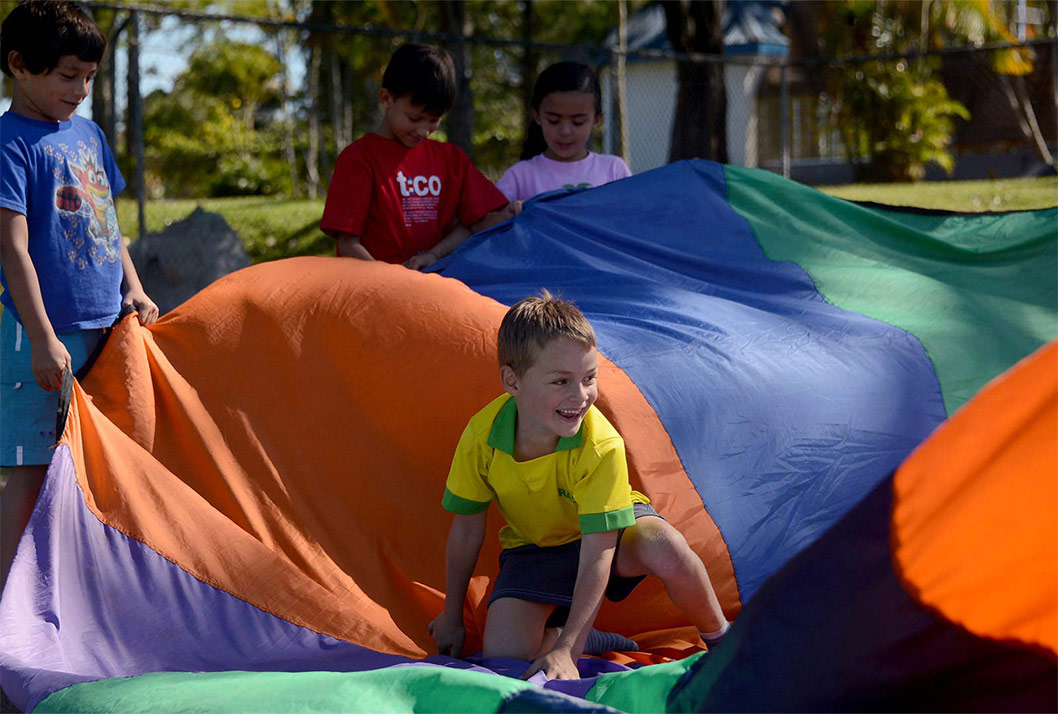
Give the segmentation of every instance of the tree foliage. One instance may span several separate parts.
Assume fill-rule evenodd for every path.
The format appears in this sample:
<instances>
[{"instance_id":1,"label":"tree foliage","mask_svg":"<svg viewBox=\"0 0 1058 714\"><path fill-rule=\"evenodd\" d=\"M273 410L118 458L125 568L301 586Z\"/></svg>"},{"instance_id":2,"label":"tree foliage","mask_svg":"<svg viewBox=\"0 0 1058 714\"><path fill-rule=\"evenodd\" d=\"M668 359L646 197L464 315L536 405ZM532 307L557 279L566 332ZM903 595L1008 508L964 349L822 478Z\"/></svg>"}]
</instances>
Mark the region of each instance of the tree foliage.
<instances>
[{"instance_id":1,"label":"tree foliage","mask_svg":"<svg viewBox=\"0 0 1058 714\"><path fill-rule=\"evenodd\" d=\"M549 1L447 0L170 0L166 7L304 22L370 32L242 26L238 33L222 22L200 22L186 52L190 64L171 91L151 94L145 104L148 179L155 195L306 192L315 197L324 190L337 155L348 143L379 126L378 92L384 67L396 46L425 34L461 32L469 38L500 38L566 45L566 49L467 42L466 96L474 100L457 107L435 138L462 141L478 166L494 179L518 158L529 119L528 94L539 70L559 59L578 59L599 67L610 58L598 50L617 23L618 7L612 0ZM930 161L950 168L949 139L966 109L949 98L939 80L940 60L850 63L838 80L812 88L836 100L833 118L853 158L869 171L892 178L916 178ZM794 2L790 15L809 17L812 57L891 53L1009 38L1006 14L1014 5L982 0L844 0L816 3ZM678 63L678 104L670 159L699 156L726 161L725 96L720 63ZM670 40L679 51L722 54L721 0L664 0ZM1017 50L1001 55L996 68L1014 78L1031 66L1031 52ZM292 89L288 72L303 65L308 75ZM165 31L156 14L140 13L151 21L145 33ZM630 15L651 0L628 0ZM106 9L108 23L128 13ZM246 41L248 27L261 38Z\"/></svg>"},{"instance_id":2,"label":"tree foliage","mask_svg":"<svg viewBox=\"0 0 1058 714\"><path fill-rule=\"evenodd\" d=\"M909 181L923 179L927 163L934 162L950 173L955 165L949 148L954 132L954 117L970 118L966 107L950 98L943 83L932 76L938 60L922 58L914 61L890 60L854 61L844 66L844 71L832 74L832 93L837 99L832 117L834 124L841 133L848 158L856 163L858 180ZM828 21L820 35L825 53L833 56L895 54L907 53L950 44L952 36L976 37L981 29L974 13L964 11L976 3L894 0L884 3L861 0L845 0L842 12L835 13L838 22Z\"/></svg>"},{"instance_id":3,"label":"tree foliage","mask_svg":"<svg viewBox=\"0 0 1058 714\"><path fill-rule=\"evenodd\" d=\"M574 58L594 64L600 58L586 51L570 53L531 51L528 63L523 48L517 46L468 43L467 80L474 107L463 116L471 116L470 147L466 147L477 165L495 177L518 158L527 123L526 86L531 87L540 68L557 60ZM389 38L335 35L323 32L310 35L306 48L316 47L321 54L317 107L343 106L343 110L320 113L321 172L344 145L337 138L348 142L378 127L377 94L384 68L393 49L415 35ZM530 25L533 42L574 45L600 45L616 22L616 4L607 0L497 2L493 0L461 0L463 32L469 37L521 38L527 18ZM309 19L313 22L374 29L442 34L459 31L452 19L455 14L446 0L421 0L417 2L366 0L359 2L313 2ZM466 134L453 131L452 123L464 119L458 107L444 124L437 137L452 141ZM344 122L352 131L333 132L334 121ZM338 103L331 98L336 91L345 93ZM645 5L645 0L636 0L631 6ZM456 49L451 42L445 44L450 51ZM325 60L333 54L337 62ZM341 77L334 81L335 70Z\"/></svg>"},{"instance_id":4,"label":"tree foliage","mask_svg":"<svg viewBox=\"0 0 1058 714\"><path fill-rule=\"evenodd\" d=\"M951 97L942 81L946 60L934 54L907 60L848 62L842 72L834 73L829 91L838 99L833 122L844 137L849 157L857 161L860 177L894 180L917 180L932 161L951 173L954 162L949 148L959 120L970 119L966 107ZM995 0L846 0L830 5L837 12L820 12L817 16L820 25L808 34L818 39L818 52L812 56L896 55L961 46L1017 41L1010 29L1017 3ZM1051 160L1036 124L1022 77L1032 72L1035 56L1030 47L1017 47L991 53L992 67L1011 95L1020 100L1021 124L1027 138L1033 138L1044 160Z\"/></svg>"},{"instance_id":5,"label":"tree foliage","mask_svg":"<svg viewBox=\"0 0 1058 714\"><path fill-rule=\"evenodd\" d=\"M381 32L373 34L329 30L264 28L255 31L262 39L243 41L250 29L232 33L230 25L201 21L184 51L189 58L188 67L169 92L154 92L145 101L145 135L150 194L174 196L291 192L319 195L328 180L338 153L350 142L379 126L378 94L382 73L393 50L403 42L421 40L417 34L457 33L452 4L439 0L171 0L166 7ZM473 106L455 111L435 138L453 140L453 121L464 119L471 130L459 132L478 166L494 179L518 158L528 119L527 95L540 69L559 59L577 59L597 65L607 59L603 53L576 48L570 51L524 48L513 44L468 42L466 79ZM462 29L466 37L527 38L537 43L598 47L617 22L617 5L610 0L499 2L495 0L459 0ZM143 13L145 35L166 31L159 15ZM292 90L287 75L292 64L305 67L308 75ZM630 0L630 12L645 4L648 0ZM293 52L302 54L298 62L288 62Z\"/></svg>"},{"instance_id":6,"label":"tree foliage","mask_svg":"<svg viewBox=\"0 0 1058 714\"><path fill-rule=\"evenodd\" d=\"M854 72L844 78L836 118L849 156L869 159L861 168L860 179L874 182L920 180L924 177L926 163L935 162L950 174L955 162L948 148L953 134L953 117L969 118L969 113L962 104L949 98L944 85L930 75L914 71L905 61L891 62L870 62L856 67Z\"/></svg>"},{"instance_id":7,"label":"tree foliage","mask_svg":"<svg viewBox=\"0 0 1058 714\"><path fill-rule=\"evenodd\" d=\"M225 38L197 50L191 56L188 69L183 78L183 87L200 96L217 98L230 105L232 110L241 111L247 132L254 132L257 108L264 101L274 101L278 95L276 80L280 70L280 61L263 47L240 42L234 42Z\"/></svg>"},{"instance_id":8,"label":"tree foliage","mask_svg":"<svg viewBox=\"0 0 1058 714\"><path fill-rule=\"evenodd\" d=\"M193 51L187 71L177 80L172 92L154 91L144 102L145 143L147 147L148 182L154 195L186 196L204 193L211 196L285 192L290 189L281 155L282 138L273 122L257 123L260 107L275 102L277 89L275 80L279 70L279 61L260 46L222 38Z\"/></svg>"}]
</instances>

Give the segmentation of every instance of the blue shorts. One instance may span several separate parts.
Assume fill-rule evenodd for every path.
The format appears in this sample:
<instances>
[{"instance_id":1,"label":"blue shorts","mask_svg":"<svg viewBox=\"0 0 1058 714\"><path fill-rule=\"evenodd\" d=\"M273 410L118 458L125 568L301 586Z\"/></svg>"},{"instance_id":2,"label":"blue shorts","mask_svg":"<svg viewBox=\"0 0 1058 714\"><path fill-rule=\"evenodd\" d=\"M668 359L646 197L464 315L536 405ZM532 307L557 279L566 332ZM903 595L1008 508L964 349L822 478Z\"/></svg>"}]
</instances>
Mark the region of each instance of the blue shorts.
<instances>
[{"instance_id":1,"label":"blue shorts","mask_svg":"<svg viewBox=\"0 0 1058 714\"><path fill-rule=\"evenodd\" d=\"M532 544L503 550L500 555L500 569L488 604L505 597L556 605L547 622L547 627L562 627L568 616L578 572L581 540L567 544L550 547L540 547ZM646 576L624 577L612 573L612 567L616 562L624 529L620 530L609 580L605 593L607 600L618 601L625 599ZM661 517L650 504L633 503L635 518L648 517Z\"/></svg>"},{"instance_id":2,"label":"blue shorts","mask_svg":"<svg viewBox=\"0 0 1058 714\"><path fill-rule=\"evenodd\" d=\"M0 317L0 466L41 465L50 463L52 451L57 441L56 420L60 397L60 390L46 391L38 385L32 372L30 346L22 325L6 310ZM59 340L65 345L71 356L73 372L77 372L95 350L105 332L103 328L58 335Z\"/></svg>"}]
</instances>

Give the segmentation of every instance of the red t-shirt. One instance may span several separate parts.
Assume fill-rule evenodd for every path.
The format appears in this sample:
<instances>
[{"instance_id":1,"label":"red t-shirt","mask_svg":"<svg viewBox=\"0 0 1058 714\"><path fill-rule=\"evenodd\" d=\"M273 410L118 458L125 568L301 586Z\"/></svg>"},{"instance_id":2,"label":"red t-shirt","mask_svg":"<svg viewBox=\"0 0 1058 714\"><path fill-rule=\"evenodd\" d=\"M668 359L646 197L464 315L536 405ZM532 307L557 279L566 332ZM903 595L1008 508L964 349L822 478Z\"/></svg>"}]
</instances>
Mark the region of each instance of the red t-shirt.
<instances>
[{"instance_id":1,"label":"red t-shirt","mask_svg":"<svg viewBox=\"0 0 1058 714\"><path fill-rule=\"evenodd\" d=\"M474 166L460 148L452 144L427 139L414 148L406 148L400 142L369 133L347 147L339 155L328 192L320 228L325 232L339 231L358 236L362 244L376 260L398 263L434 246L451 231L455 219L467 227L508 203L503 194Z\"/></svg>"}]
</instances>

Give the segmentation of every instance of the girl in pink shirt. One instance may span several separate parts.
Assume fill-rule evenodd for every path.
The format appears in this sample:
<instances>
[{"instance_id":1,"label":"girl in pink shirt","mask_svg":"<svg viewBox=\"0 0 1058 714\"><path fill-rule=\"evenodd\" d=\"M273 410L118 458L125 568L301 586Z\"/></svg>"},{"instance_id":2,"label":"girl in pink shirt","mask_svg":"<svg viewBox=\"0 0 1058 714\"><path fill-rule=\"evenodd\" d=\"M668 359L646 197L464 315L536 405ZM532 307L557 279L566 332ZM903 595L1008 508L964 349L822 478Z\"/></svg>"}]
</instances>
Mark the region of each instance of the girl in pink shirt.
<instances>
[{"instance_id":1,"label":"girl in pink shirt","mask_svg":"<svg viewBox=\"0 0 1058 714\"><path fill-rule=\"evenodd\" d=\"M597 77L590 67L576 62L559 62L548 67L537 77L531 101L533 120L520 161L508 169L496 185L519 210L520 203L538 194L566 187L592 187L630 176L631 170L620 157L593 153L587 149L593 129L602 119L601 91Z\"/></svg>"}]
</instances>

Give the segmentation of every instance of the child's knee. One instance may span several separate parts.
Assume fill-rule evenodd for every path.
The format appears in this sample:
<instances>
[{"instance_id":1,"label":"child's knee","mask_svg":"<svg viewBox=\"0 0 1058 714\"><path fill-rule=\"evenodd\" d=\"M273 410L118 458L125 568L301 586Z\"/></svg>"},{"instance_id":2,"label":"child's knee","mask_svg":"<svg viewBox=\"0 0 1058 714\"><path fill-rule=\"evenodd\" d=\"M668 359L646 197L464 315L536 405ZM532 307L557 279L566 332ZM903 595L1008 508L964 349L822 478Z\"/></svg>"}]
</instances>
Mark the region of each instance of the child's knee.
<instances>
[{"instance_id":1,"label":"child's knee","mask_svg":"<svg viewBox=\"0 0 1058 714\"><path fill-rule=\"evenodd\" d=\"M502 598L495 601L489 608L483 638L483 656L488 657L499 657L526 660L532 660L539 649L545 632L545 622L551 610L551 606L508 598Z\"/></svg>"},{"instance_id":2,"label":"child's knee","mask_svg":"<svg viewBox=\"0 0 1058 714\"><path fill-rule=\"evenodd\" d=\"M540 647L539 641L534 644L527 637L518 638L511 637L509 633L500 633L496 627L491 630L487 626L483 639L483 657L488 658L506 658L532 661L536 652Z\"/></svg>"},{"instance_id":3,"label":"child's knee","mask_svg":"<svg viewBox=\"0 0 1058 714\"><path fill-rule=\"evenodd\" d=\"M645 518L636 524L640 530L638 542L640 548L639 559L649 573L664 580L671 577L678 577L691 571L698 560L697 555L692 551L681 533L663 520L655 518Z\"/></svg>"}]
</instances>

